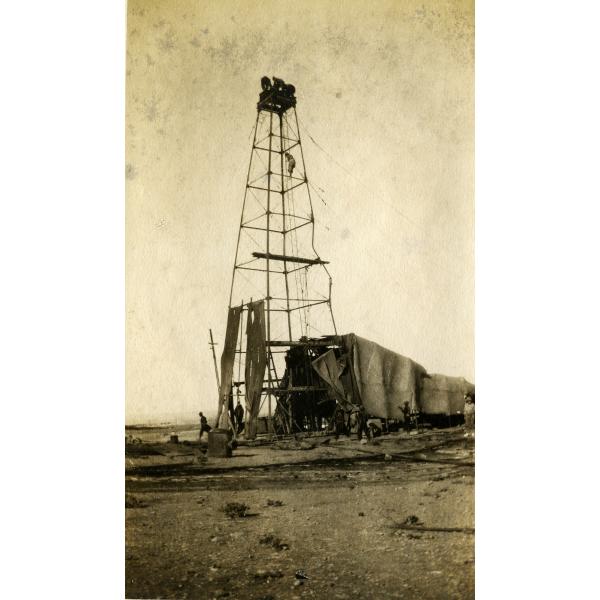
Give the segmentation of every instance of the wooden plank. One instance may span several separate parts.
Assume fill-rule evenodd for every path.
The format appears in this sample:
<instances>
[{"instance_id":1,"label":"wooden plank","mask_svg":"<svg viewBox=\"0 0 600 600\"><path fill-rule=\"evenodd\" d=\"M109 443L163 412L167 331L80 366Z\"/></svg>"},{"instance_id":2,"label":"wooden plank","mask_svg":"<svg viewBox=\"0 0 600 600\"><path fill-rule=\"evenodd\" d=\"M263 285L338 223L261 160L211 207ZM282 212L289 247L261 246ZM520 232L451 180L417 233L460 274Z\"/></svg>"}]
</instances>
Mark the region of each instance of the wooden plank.
<instances>
[{"instance_id":1,"label":"wooden plank","mask_svg":"<svg viewBox=\"0 0 600 600\"><path fill-rule=\"evenodd\" d=\"M412 525L398 524L393 526L394 529L410 531L415 532L422 532L461 533L474 534L476 529L472 528L450 527L425 527L427 526Z\"/></svg>"},{"instance_id":2,"label":"wooden plank","mask_svg":"<svg viewBox=\"0 0 600 600\"><path fill-rule=\"evenodd\" d=\"M268 259L270 260L281 261L299 263L312 265L317 264L329 264L329 261L324 261L321 259L312 259L287 255L282 255L270 253L254 252L251 254L256 258Z\"/></svg>"},{"instance_id":3,"label":"wooden plank","mask_svg":"<svg viewBox=\"0 0 600 600\"><path fill-rule=\"evenodd\" d=\"M271 389L267 388L263 388L264 392L270 391L274 395L284 395L288 393L301 392L316 392L327 391L327 389L323 387L307 386L295 386L287 388L273 388Z\"/></svg>"},{"instance_id":4,"label":"wooden plank","mask_svg":"<svg viewBox=\"0 0 600 600\"><path fill-rule=\"evenodd\" d=\"M334 336L330 339L319 340L297 341L285 341L279 340L267 341L267 346L274 347L285 347L308 346L318 347L322 346L339 345L339 342L336 342Z\"/></svg>"}]
</instances>

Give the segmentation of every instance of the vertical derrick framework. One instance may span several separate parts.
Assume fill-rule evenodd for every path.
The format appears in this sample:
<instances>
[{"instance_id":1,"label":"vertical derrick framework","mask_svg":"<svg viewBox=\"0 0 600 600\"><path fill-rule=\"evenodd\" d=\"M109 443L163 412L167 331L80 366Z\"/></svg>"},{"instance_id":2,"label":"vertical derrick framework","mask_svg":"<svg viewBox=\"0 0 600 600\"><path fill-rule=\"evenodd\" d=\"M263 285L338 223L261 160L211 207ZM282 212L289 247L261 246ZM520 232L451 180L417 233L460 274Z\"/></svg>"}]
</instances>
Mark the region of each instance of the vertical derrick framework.
<instances>
[{"instance_id":1,"label":"vertical derrick framework","mask_svg":"<svg viewBox=\"0 0 600 600\"><path fill-rule=\"evenodd\" d=\"M255 124L230 292L229 307L244 306L239 329L234 374L234 396L245 397L243 377L246 361L246 335L247 303L264 299L267 361L262 402L266 400L270 417L272 399L279 397L275 391L283 379L285 367L284 355L291 342L306 338L337 334L331 304L331 278L324 262L314 247L314 214L296 112L295 88L279 79L263 77Z\"/></svg>"}]
</instances>

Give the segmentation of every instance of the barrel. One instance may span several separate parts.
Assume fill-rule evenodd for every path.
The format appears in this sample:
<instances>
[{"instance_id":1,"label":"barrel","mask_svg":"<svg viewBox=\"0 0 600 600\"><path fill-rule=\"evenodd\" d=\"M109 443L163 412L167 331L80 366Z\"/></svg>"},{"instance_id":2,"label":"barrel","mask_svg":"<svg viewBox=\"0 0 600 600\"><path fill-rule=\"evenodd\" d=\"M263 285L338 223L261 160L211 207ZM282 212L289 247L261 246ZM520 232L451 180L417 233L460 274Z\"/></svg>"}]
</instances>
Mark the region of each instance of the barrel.
<instances>
[{"instance_id":1,"label":"barrel","mask_svg":"<svg viewBox=\"0 0 600 600\"><path fill-rule=\"evenodd\" d=\"M232 456L232 449L231 445L232 435L232 431L225 429L212 429L208 434L208 456L212 458L226 458Z\"/></svg>"}]
</instances>

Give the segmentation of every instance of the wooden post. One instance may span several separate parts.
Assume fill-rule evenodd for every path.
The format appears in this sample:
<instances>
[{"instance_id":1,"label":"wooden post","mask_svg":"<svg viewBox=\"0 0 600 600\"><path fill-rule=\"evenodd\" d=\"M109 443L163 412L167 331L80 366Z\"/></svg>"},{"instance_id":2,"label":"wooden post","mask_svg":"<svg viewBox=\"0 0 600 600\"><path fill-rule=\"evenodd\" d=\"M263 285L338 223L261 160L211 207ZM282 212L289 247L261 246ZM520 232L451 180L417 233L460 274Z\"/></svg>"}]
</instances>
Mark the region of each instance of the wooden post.
<instances>
[{"instance_id":1,"label":"wooden post","mask_svg":"<svg viewBox=\"0 0 600 600\"><path fill-rule=\"evenodd\" d=\"M212 351L215 372L218 392L219 398L219 403L221 402L220 395L220 381L215 350L215 344L213 338L212 329L209 328L210 340L210 344Z\"/></svg>"}]
</instances>

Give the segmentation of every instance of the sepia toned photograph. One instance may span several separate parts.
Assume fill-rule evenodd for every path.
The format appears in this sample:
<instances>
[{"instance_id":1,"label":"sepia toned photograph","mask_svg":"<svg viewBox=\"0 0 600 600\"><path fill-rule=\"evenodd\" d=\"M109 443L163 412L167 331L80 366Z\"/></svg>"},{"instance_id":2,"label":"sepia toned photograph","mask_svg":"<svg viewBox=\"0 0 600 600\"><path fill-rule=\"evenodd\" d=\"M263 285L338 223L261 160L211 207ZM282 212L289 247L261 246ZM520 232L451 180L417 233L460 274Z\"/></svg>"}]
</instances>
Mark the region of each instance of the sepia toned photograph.
<instances>
[{"instance_id":1,"label":"sepia toned photograph","mask_svg":"<svg viewBox=\"0 0 600 600\"><path fill-rule=\"evenodd\" d=\"M2 178L2 388L4 468L2 597L155 600L519 600L596 598L596 542L600 535L595 473L598 401L590 382L597 370L600 323L597 146L600 130L600 89L597 76L599 3L481 2L470 0L111 0L34 2L3 5Z\"/></svg>"},{"instance_id":2,"label":"sepia toned photograph","mask_svg":"<svg viewBox=\"0 0 600 600\"><path fill-rule=\"evenodd\" d=\"M475 597L475 475L474 4L471 0L270 1L129 0L127 7L125 174L125 346L125 596L129 599L348 599L463 600Z\"/></svg>"}]
</instances>

